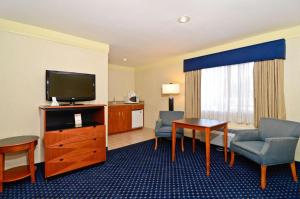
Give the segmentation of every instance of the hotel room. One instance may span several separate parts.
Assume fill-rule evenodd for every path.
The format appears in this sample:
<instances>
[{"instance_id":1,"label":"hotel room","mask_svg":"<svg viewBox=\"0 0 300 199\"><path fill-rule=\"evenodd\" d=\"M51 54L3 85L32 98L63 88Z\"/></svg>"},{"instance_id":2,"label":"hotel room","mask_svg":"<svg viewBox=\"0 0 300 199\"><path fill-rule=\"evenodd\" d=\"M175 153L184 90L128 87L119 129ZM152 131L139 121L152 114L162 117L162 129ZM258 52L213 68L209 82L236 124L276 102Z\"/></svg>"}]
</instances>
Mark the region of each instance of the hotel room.
<instances>
[{"instance_id":1,"label":"hotel room","mask_svg":"<svg viewBox=\"0 0 300 199\"><path fill-rule=\"evenodd\" d=\"M157 1L117 0L105 1L54 0L34 1L1 0L0 5L0 94L0 198L300 198L300 184L296 173L300 171L300 145L298 141L300 134L300 16L300 0L267 0L237 1L199 0L183 1L173 0Z\"/></svg>"}]
</instances>

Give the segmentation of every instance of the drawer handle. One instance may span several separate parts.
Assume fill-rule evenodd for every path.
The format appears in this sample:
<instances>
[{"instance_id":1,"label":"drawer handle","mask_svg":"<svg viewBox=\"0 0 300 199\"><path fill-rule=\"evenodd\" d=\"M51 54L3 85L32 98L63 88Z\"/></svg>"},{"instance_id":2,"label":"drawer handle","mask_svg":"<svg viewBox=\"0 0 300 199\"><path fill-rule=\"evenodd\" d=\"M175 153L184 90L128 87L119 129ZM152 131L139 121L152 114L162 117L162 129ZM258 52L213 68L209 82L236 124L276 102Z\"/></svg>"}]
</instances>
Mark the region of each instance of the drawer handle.
<instances>
[{"instance_id":1,"label":"drawer handle","mask_svg":"<svg viewBox=\"0 0 300 199\"><path fill-rule=\"evenodd\" d=\"M92 139L95 140L96 140L96 138Z\"/></svg>"},{"instance_id":2,"label":"drawer handle","mask_svg":"<svg viewBox=\"0 0 300 199\"><path fill-rule=\"evenodd\" d=\"M60 144L59 147L63 147L63 144Z\"/></svg>"},{"instance_id":3,"label":"drawer handle","mask_svg":"<svg viewBox=\"0 0 300 199\"><path fill-rule=\"evenodd\" d=\"M62 132L64 130L60 129L59 132Z\"/></svg>"},{"instance_id":4,"label":"drawer handle","mask_svg":"<svg viewBox=\"0 0 300 199\"><path fill-rule=\"evenodd\" d=\"M95 153L98 151L95 151L97 150L93 151Z\"/></svg>"},{"instance_id":5,"label":"drawer handle","mask_svg":"<svg viewBox=\"0 0 300 199\"><path fill-rule=\"evenodd\" d=\"M65 159L61 158L60 161L63 161Z\"/></svg>"}]
</instances>

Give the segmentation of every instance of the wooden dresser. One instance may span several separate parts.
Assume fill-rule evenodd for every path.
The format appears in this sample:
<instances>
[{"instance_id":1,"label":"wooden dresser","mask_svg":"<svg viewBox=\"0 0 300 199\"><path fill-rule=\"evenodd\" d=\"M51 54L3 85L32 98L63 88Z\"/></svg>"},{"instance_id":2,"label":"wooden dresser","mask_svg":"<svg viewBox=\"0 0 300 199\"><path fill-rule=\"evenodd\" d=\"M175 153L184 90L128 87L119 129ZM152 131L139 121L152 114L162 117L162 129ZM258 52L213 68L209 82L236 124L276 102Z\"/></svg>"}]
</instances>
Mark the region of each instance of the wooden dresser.
<instances>
[{"instance_id":1,"label":"wooden dresser","mask_svg":"<svg viewBox=\"0 0 300 199\"><path fill-rule=\"evenodd\" d=\"M108 134L114 134L133 130L143 128L144 124L144 104L142 103L132 104L118 103L116 104L109 104L108 107ZM137 118L134 118L135 116L134 112L138 112L141 116L140 121L143 124L136 127L135 126L133 121Z\"/></svg>"},{"instance_id":2,"label":"wooden dresser","mask_svg":"<svg viewBox=\"0 0 300 199\"><path fill-rule=\"evenodd\" d=\"M77 105L75 106L58 106L54 107L48 106L41 106L40 108L42 112L44 135L44 146L45 168L45 178L60 174L90 165L102 162L106 160L106 146L105 123L105 105ZM74 114L81 114L82 125L75 127Z\"/></svg>"}]
</instances>

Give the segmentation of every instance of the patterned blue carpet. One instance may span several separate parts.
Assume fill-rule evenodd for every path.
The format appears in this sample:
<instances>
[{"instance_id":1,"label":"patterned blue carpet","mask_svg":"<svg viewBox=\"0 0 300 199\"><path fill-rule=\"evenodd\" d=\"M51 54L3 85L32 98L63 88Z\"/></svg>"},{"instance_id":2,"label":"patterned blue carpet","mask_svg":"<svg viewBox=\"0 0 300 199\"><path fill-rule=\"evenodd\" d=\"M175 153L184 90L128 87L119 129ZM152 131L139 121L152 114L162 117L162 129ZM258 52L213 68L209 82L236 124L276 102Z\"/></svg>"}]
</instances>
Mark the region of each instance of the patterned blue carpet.
<instances>
[{"instance_id":1,"label":"patterned blue carpet","mask_svg":"<svg viewBox=\"0 0 300 199\"><path fill-rule=\"evenodd\" d=\"M268 184L266 190L262 192L259 187L260 173L260 166L240 156L237 156L234 168L229 168L228 164L224 163L223 152L218 152L214 146L211 147L211 176L207 177L205 173L205 148L203 143L197 142L197 152L192 155L191 144L191 140L187 138L185 141L185 152L183 153L177 148L176 163L171 163L171 145L170 141L164 140L160 140L157 152L153 151L153 140L110 151L108 153L108 159L106 163L97 165L56 177L50 179L46 182L43 177L43 164L38 165L36 184L31 184L29 178L17 182L4 184L4 191L0 196L2 198L300 198L300 182L295 184L292 180L289 165L275 166L268 168L267 175ZM297 168L300 172L300 164L298 163Z\"/></svg>"}]
</instances>

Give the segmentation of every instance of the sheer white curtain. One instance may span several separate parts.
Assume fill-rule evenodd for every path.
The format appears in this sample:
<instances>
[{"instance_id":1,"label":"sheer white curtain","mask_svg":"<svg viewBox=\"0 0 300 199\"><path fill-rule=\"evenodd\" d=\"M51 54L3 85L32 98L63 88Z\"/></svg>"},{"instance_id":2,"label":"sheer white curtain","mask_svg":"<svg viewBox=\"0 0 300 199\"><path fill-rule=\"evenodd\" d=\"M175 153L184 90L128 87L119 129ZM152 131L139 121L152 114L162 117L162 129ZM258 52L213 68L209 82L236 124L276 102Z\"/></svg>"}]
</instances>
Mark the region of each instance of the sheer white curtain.
<instances>
[{"instance_id":1,"label":"sheer white curtain","mask_svg":"<svg viewBox=\"0 0 300 199\"><path fill-rule=\"evenodd\" d=\"M201 88L201 117L203 118L223 120L240 124L253 124L254 101L253 92L253 72L254 62L250 62L252 63L248 63L226 66L224 66L206 69L202 69Z\"/></svg>"}]
</instances>

